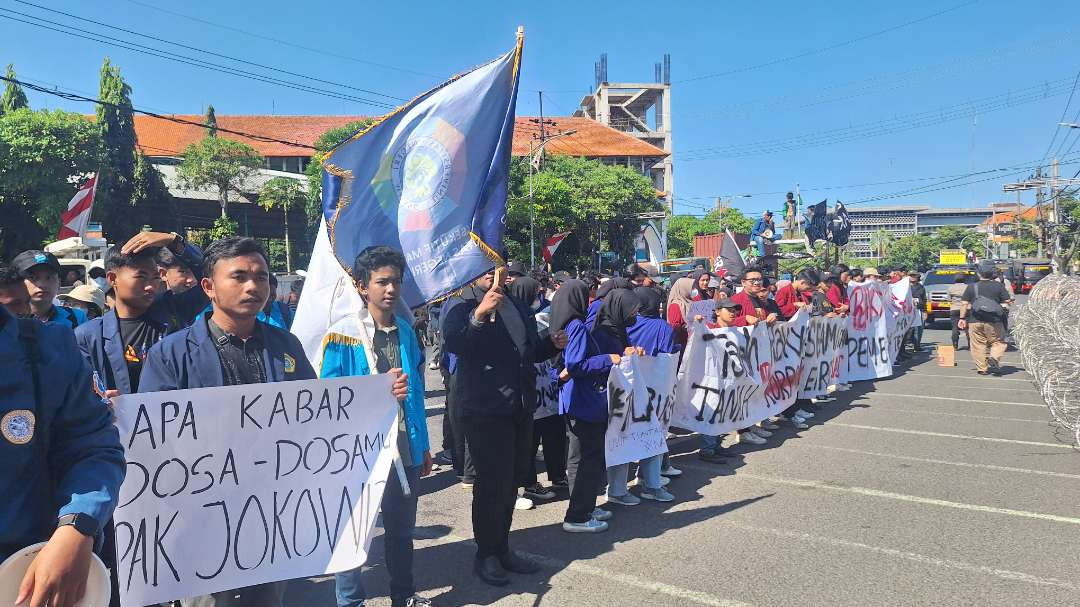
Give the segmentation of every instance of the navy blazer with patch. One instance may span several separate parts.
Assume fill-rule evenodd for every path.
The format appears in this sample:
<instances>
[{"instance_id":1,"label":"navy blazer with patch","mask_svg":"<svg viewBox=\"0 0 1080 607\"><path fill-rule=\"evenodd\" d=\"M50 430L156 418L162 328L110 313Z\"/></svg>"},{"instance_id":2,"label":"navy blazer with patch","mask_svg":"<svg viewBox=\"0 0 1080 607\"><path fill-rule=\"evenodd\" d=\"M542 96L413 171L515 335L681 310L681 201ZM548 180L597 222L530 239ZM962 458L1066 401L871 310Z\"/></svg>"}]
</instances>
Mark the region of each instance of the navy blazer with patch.
<instances>
[{"instance_id":1,"label":"navy blazer with patch","mask_svg":"<svg viewBox=\"0 0 1080 607\"><path fill-rule=\"evenodd\" d=\"M173 333L151 347L144 362L140 380L139 392L150 392L220 386L224 385L221 359L208 326L208 317L203 317L186 329ZM262 323L258 323L262 335L264 364L268 382L316 379L317 375L310 364L298 339L287 331Z\"/></svg>"}]
</instances>

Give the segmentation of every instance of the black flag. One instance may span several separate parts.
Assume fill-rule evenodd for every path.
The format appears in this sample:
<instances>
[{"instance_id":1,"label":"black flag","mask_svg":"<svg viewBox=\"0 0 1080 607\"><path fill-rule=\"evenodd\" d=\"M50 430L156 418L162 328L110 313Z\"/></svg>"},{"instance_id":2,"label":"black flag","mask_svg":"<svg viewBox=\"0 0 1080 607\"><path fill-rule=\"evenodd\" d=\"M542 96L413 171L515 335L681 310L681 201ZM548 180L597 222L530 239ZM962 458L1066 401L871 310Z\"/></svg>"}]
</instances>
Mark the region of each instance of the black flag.
<instances>
[{"instance_id":1,"label":"black flag","mask_svg":"<svg viewBox=\"0 0 1080 607\"><path fill-rule=\"evenodd\" d=\"M815 204L807 207L805 236L811 248L816 240L827 240L827 199Z\"/></svg>"},{"instance_id":2,"label":"black flag","mask_svg":"<svg viewBox=\"0 0 1080 607\"><path fill-rule=\"evenodd\" d=\"M841 247L848 243L851 229L851 223L844 205L837 200L830 227L830 240Z\"/></svg>"}]
</instances>

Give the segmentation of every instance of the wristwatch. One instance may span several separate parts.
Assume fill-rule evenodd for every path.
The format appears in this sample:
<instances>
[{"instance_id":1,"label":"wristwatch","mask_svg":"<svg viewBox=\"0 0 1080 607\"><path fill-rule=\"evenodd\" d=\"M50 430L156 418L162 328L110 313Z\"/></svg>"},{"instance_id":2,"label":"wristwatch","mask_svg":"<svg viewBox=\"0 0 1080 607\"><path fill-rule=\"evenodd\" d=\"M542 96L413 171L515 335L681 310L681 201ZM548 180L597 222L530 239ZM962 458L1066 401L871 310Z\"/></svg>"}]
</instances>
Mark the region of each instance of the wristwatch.
<instances>
[{"instance_id":1,"label":"wristwatch","mask_svg":"<svg viewBox=\"0 0 1080 607\"><path fill-rule=\"evenodd\" d=\"M183 254L186 244L186 240L183 235L177 232L170 233L174 236L174 241L170 244L169 249L174 253L179 254L177 255Z\"/></svg>"},{"instance_id":2,"label":"wristwatch","mask_svg":"<svg viewBox=\"0 0 1080 607\"><path fill-rule=\"evenodd\" d=\"M64 515L58 518L57 528L69 525L73 527L80 533L89 537L95 537L99 530L99 526L98 522L94 517L80 513Z\"/></svg>"}]
</instances>

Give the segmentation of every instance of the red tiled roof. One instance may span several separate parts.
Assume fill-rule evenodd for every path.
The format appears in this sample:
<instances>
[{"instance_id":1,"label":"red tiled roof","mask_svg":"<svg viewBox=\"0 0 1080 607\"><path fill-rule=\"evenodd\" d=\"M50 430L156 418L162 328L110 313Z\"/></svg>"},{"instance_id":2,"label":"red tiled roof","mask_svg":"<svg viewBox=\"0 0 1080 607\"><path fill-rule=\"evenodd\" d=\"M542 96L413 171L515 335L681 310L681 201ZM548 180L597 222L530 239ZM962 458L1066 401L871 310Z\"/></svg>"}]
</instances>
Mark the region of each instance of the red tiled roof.
<instances>
[{"instance_id":1,"label":"red tiled roof","mask_svg":"<svg viewBox=\"0 0 1080 607\"><path fill-rule=\"evenodd\" d=\"M985 226L1016 223L1016 211L998 211L979 224ZM1035 206L1024 210L1021 214L1021 221L1035 221L1038 217L1038 210Z\"/></svg>"},{"instance_id":2,"label":"red tiled roof","mask_svg":"<svg viewBox=\"0 0 1080 607\"><path fill-rule=\"evenodd\" d=\"M555 125L546 127L549 134L573 130L577 133L552 140L544 147L548 153L595 157L661 157L667 155L663 150L626 134L584 117L553 117ZM363 118L358 116L238 116L218 115L218 127L308 145L312 145L326 131ZM147 156L179 156L189 144L200 141L205 135L205 130L198 126L181 124L149 116L136 115L135 128L139 146ZM219 131L219 137L242 141L252 146L263 156L308 156L312 150L279 143L268 143ZM539 135L539 127L528 117L517 117L512 147L514 156L526 156ZM201 123L205 117L199 115L178 115L174 117Z\"/></svg>"}]
</instances>

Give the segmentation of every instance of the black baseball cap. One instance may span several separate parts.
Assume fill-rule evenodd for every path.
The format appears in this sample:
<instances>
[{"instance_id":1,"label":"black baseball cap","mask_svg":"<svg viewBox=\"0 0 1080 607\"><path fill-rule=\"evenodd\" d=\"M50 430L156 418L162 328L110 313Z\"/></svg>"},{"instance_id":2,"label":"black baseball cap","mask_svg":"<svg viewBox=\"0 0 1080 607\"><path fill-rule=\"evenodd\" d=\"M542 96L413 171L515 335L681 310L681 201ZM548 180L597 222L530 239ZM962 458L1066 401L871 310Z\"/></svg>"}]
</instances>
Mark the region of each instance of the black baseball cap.
<instances>
[{"instance_id":1,"label":"black baseball cap","mask_svg":"<svg viewBox=\"0 0 1080 607\"><path fill-rule=\"evenodd\" d=\"M12 265L20 275L26 276L31 269L42 265L47 266L59 275L61 268L60 264L54 255L40 250L28 250L17 255L12 261Z\"/></svg>"},{"instance_id":2,"label":"black baseball cap","mask_svg":"<svg viewBox=\"0 0 1080 607\"><path fill-rule=\"evenodd\" d=\"M527 273L523 263L518 261L508 263L507 269L508 275L525 276Z\"/></svg>"},{"instance_id":3,"label":"black baseball cap","mask_svg":"<svg viewBox=\"0 0 1080 607\"><path fill-rule=\"evenodd\" d=\"M724 298L716 302L716 308L724 308L734 310L736 313L741 312L742 305L734 301L730 298Z\"/></svg>"},{"instance_id":4,"label":"black baseball cap","mask_svg":"<svg viewBox=\"0 0 1080 607\"><path fill-rule=\"evenodd\" d=\"M571 279L572 277L570 273L564 270L553 272L552 279L554 282L561 283L565 282Z\"/></svg>"}]
</instances>

